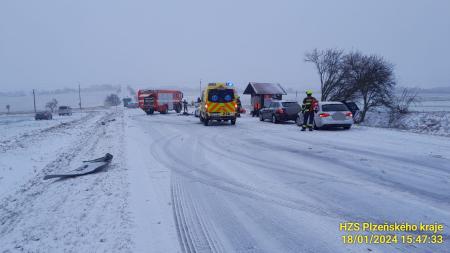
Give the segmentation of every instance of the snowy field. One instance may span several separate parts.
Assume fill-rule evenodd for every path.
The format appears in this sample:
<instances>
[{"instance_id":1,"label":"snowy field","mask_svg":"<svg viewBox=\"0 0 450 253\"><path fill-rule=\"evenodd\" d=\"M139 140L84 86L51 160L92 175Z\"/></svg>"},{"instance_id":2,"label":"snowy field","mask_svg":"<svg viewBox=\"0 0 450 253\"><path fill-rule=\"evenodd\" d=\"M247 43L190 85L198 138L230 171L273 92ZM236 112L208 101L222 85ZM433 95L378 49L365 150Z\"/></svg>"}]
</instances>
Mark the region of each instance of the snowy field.
<instances>
[{"instance_id":1,"label":"snowy field","mask_svg":"<svg viewBox=\"0 0 450 253\"><path fill-rule=\"evenodd\" d=\"M450 112L450 94L448 93L419 93L419 103L413 106L412 106L411 110L421 112L441 112L443 111Z\"/></svg>"},{"instance_id":2,"label":"snowy field","mask_svg":"<svg viewBox=\"0 0 450 253\"><path fill-rule=\"evenodd\" d=\"M2 115L0 115L0 127L2 130L0 137L0 142L11 140L12 137L21 137L21 135L31 135L37 131L41 131L46 128L56 127L62 124L70 123L74 121L79 120L84 117L88 116L88 113L74 113L71 117L65 116L59 116L54 113L53 116L53 120L42 120L36 121L34 118L34 114Z\"/></svg>"},{"instance_id":3,"label":"snowy field","mask_svg":"<svg viewBox=\"0 0 450 253\"><path fill-rule=\"evenodd\" d=\"M34 112L33 98L32 93L28 92L25 96L17 96L13 97L9 96L0 96L0 113L6 113L6 105L10 105L11 112ZM36 105L37 111L46 111L45 104L55 98L58 102L58 106L62 105L71 107L76 110L79 106L79 100L78 93L74 93L52 94L36 94ZM104 91L96 91L82 92L82 105L84 108L91 107L103 106L106 96L112 93L117 93L113 90L106 90Z\"/></svg>"},{"instance_id":4,"label":"snowy field","mask_svg":"<svg viewBox=\"0 0 450 253\"><path fill-rule=\"evenodd\" d=\"M444 137L357 126L348 131L325 131L301 132L295 124L274 124L246 116L238 119L236 126L221 124L204 127L196 117L173 114L148 116L139 109L120 109L116 110L99 110L46 122L7 117L0 117L0 252L270 252L387 252L450 252L450 140ZM433 223L444 223L444 244L374 244L346 245L342 243L339 223L347 221L382 223L386 222ZM115 157L106 171L81 177L63 180L43 180L43 175L75 169L84 160L102 156L109 151Z\"/></svg>"}]
</instances>

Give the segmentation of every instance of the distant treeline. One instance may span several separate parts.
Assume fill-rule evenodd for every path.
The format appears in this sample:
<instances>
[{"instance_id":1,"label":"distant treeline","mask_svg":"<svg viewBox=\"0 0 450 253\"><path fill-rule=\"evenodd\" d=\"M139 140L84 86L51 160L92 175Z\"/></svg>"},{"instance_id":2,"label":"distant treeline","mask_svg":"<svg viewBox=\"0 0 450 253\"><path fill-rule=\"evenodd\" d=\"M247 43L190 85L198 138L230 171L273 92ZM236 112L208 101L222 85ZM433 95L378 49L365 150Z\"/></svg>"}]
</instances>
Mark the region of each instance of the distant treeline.
<instances>
[{"instance_id":1,"label":"distant treeline","mask_svg":"<svg viewBox=\"0 0 450 253\"><path fill-rule=\"evenodd\" d=\"M419 93L450 93L450 86L446 87L442 87L428 88L426 89L422 88L418 88Z\"/></svg>"},{"instance_id":2,"label":"distant treeline","mask_svg":"<svg viewBox=\"0 0 450 253\"><path fill-rule=\"evenodd\" d=\"M81 91L84 92L107 91L116 91L121 89L120 85L105 84L101 84L99 85L91 85L87 87L81 88ZM61 88L63 89L47 90L41 90L37 89L35 90L37 95L47 95L58 94L77 93L79 89L75 88ZM28 91L27 92L23 91L14 91L12 92L0 92L0 97L17 97L26 96L32 93Z\"/></svg>"},{"instance_id":3,"label":"distant treeline","mask_svg":"<svg viewBox=\"0 0 450 253\"><path fill-rule=\"evenodd\" d=\"M0 92L0 97L17 97L26 96L26 93L23 91L15 91L13 92Z\"/></svg>"}]
</instances>

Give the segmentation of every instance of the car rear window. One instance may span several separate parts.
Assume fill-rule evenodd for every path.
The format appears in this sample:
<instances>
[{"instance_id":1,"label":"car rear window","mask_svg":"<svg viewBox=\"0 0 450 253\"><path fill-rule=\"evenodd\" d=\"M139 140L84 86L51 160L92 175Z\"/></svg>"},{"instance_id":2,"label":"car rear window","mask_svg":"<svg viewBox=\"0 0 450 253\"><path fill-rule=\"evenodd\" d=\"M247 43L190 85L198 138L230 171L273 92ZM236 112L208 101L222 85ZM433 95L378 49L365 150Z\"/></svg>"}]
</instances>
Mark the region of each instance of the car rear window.
<instances>
[{"instance_id":1,"label":"car rear window","mask_svg":"<svg viewBox=\"0 0 450 253\"><path fill-rule=\"evenodd\" d=\"M355 112L359 110L359 109L356 103L354 102L346 102L344 103L350 111Z\"/></svg>"},{"instance_id":2,"label":"car rear window","mask_svg":"<svg viewBox=\"0 0 450 253\"><path fill-rule=\"evenodd\" d=\"M225 103L233 101L234 97L234 90L230 89L213 89L208 91L208 100L212 102L223 103Z\"/></svg>"},{"instance_id":3,"label":"car rear window","mask_svg":"<svg viewBox=\"0 0 450 253\"><path fill-rule=\"evenodd\" d=\"M285 107L295 107L293 106L297 107L299 106L297 102L282 102L282 106Z\"/></svg>"},{"instance_id":4,"label":"car rear window","mask_svg":"<svg viewBox=\"0 0 450 253\"><path fill-rule=\"evenodd\" d=\"M326 104L322 105L322 111L326 112L329 111L348 111L348 108L343 104Z\"/></svg>"}]
</instances>

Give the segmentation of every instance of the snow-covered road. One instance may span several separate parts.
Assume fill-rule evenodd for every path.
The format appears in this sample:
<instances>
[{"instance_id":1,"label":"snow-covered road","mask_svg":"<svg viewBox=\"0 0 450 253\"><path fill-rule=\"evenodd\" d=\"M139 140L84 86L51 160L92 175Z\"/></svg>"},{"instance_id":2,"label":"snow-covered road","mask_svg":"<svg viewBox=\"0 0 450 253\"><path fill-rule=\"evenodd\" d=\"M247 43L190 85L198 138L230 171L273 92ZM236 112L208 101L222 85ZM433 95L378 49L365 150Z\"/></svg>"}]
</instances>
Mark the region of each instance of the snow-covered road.
<instances>
[{"instance_id":1,"label":"snow-covered road","mask_svg":"<svg viewBox=\"0 0 450 253\"><path fill-rule=\"evenodd\" d=\"M450 209L450 143L447 138L437 137L380 129L356 127L350 131L326 131L302 132L293 124L274 124L247 117L239 118L237 126L221 125L204 127L197 118L173 115L154 115L150 117L138 111L129 111L127 123L128 149L132 151L129 169L141 176L132 195L135 203L144 203L145 199L154 203L147 206L134 206L141 211L137 216L139 231L152 231L154 222L160 226L151 234L158 234L157 238L145 235L136 241L138 252L157 246L160 252L174 251L172 226L174 225L182 252L450 252L449 242L442 245L343 245L341 236L347 234L339 231L339 223L349 221L382 223L389 222L431 223L436 222L445 224L444 238L449 241ZM156 220L146 223L149 213ZM175 221L167 214L172 208Z\"/></svg>"},{"instance_id":2,"label":"snow-covered road","mask_svg":"<svg viewBox=\"0 0 450 253\"><path fill-rule=\"evenodd\" d=\"M147 116L140 110L119 110L93 111L67 124L41 129L34 127L20 130L16 136L8 136L0 145L0 252L316 252L450 252L450 142L448 138L357 126L349 131L325 131L303 132L294 124L274 124L246 116L239 119L236 126L224 124L204 127L196 117L172 114ZM382 223L386 222L433 223L444 223L444 244L374 244L344 245L341 236L347 234L339 230L339 224L346 221ZM107 171L73 179L43 181L42 176L48 173L66 171L79 165L80 161L101 156L106 152L113 153L114 159Z\"/></svg>"}]
</instances>

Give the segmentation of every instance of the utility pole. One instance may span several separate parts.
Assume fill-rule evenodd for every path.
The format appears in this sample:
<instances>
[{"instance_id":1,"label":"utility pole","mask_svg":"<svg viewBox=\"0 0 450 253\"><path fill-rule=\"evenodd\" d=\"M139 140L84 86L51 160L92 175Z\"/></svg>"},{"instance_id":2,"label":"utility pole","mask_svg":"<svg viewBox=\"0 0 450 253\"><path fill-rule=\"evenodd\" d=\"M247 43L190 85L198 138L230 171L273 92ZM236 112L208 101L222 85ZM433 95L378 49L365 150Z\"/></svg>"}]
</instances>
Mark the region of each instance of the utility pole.
<instances>
[{"instance_id":1,"label":"utility pole","mask_svg":"<svg viewBox=\"0 0 450 253\"><path fill-rule=\"evenodd\" d=\"M202 79L200 79L199 86L199 92L200 96L202 92L202 87L201 89L202 85Z\"/></svg>"},{"instance_id":2,"label":"utility pole","mask_svg":"<svg viewBox=\"0 0 450 253\"><path fill-rule=\"evenodd\" d=\"M80 84L78 81L78 89L79 93L78 91L79 95L79 104L80 114L82 111L81 96L81 91Z\"/></svg>"},{"instance_id":3,"label":"utility pole","mask_svg":"<svg viewBox=\"0 0 450 253\"><path fill-rule=\"evenodd\" d=\"M33 88L33 95L34 109L35 114L36 112L36 104L35 95L35 91Z\"/></svg>"}]
</instances>

